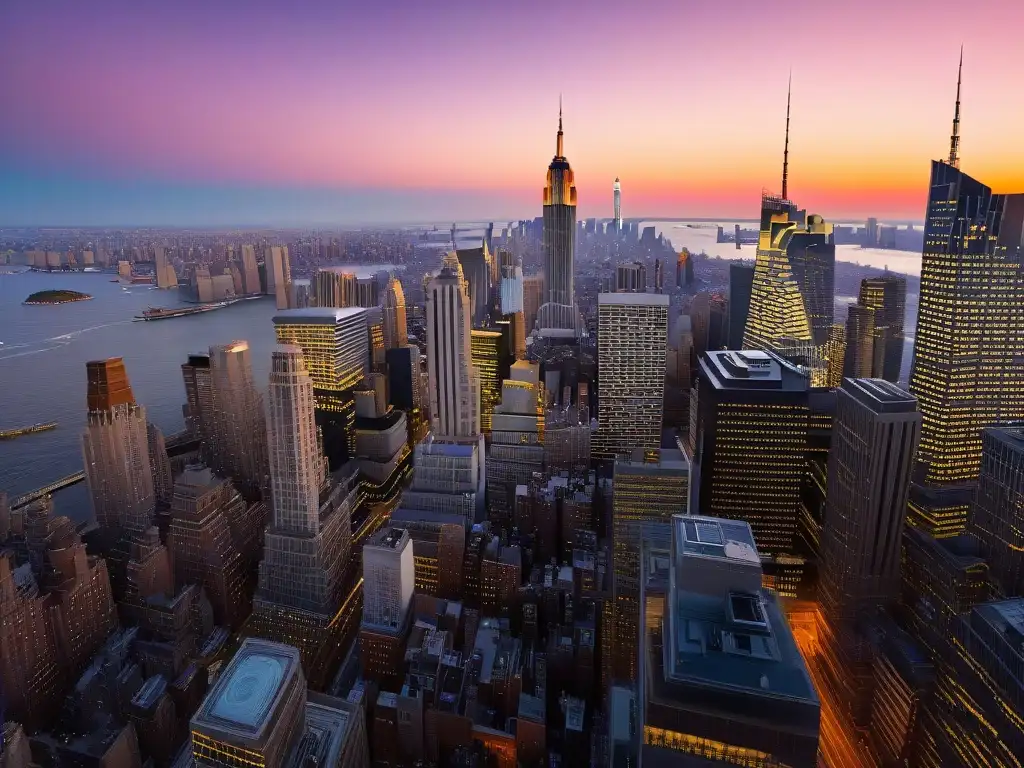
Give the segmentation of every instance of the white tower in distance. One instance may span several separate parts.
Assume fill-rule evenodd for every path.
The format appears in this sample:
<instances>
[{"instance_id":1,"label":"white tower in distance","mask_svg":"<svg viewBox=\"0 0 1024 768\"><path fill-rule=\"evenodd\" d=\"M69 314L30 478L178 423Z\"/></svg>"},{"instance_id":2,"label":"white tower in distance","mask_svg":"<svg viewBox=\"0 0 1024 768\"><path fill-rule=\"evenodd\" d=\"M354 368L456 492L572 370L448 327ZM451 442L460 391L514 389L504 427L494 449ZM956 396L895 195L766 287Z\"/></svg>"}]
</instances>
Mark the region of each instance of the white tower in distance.
<instances>
[{"instance_id":1,"label":"white tower in distance","mask_svg":"<svg viewBox=\"0 0 1024 768\"><path fill-rule=\"evenodd\" d=\"M621 201L621 188L620 179L616 177L613 187L614 222L615 231L622 231Z\"/></svg>"}]
</instances>

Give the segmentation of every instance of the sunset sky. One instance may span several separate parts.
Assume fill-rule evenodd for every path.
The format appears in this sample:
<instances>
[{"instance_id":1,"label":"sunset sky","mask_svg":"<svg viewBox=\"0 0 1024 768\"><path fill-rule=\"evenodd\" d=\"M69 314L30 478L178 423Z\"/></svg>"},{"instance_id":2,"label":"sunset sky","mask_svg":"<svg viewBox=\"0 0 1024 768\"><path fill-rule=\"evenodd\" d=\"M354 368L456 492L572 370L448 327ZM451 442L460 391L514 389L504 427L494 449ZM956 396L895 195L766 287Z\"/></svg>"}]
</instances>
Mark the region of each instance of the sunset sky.
<instances>
[{"instance_id":1,"label":"sunset sky","mask_svg":"<svg viewBox=\"0 0 1024 768\"><path fill-rule=\"evenodd\" d=\"M793 0L781 4L758 0L594 0L276 1L5 0L0 18L0 224L332 224L532 217L540 214L545 169L554 151L559 92L563 97L567 155L576 173L581 216L610 216L612 181L622 177L624 216L756 216L761 188L779 189L787 76L793 70L790 194L801 205L832 218L923 218L929 160L948 153L959 46L965 46L961 168L1001 191L1024 191L1024 44L1024 3L1011 0Z\"/></svg>"}]
</instances>

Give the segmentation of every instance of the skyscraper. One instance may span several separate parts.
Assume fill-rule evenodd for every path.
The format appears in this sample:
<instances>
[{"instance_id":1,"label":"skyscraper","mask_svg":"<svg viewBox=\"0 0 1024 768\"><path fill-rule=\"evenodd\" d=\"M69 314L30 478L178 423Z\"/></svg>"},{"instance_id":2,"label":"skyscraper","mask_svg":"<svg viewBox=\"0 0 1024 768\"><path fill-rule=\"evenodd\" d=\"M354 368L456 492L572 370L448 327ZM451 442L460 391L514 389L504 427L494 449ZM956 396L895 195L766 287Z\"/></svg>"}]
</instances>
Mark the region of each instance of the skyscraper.
<instances>
[{"instance_id":1,"label":"skyscraper","mask_svg":"<svg viewBox=\"0 0 1024 768\"><path fill-rule=\"evenodd\" d=\"M621 187L620 180L617 176L613 185L613 225L616 232L620 232L622 229L621 202Z\"/></svg>"},{"instance_id":2,"label":"skyscraper","mask_svg":"<svg viewBox=\"0 0 1024 768\"><path fill-rule=\"evenodd\" d=\"M692 508L717 517L747 521L752 528L760 554L787 564L776 569L771 561L765 564L768 575L777 579L775 586L783 594L793 594L796 586L788 567L797 551L801 488L806 474L809 420L809 380L805 371L770 353L755 351L711 351L700 357L696 403L691 403L690 439L694 448L695 476L699 478Z\"/></svg>"},{"instance_id":3,"label":"skyscraper","mask_svg":"<svg viewBox=\"0 0 1024 768\"><path fill-rule=\"evenodd\" d=\"M354 477L327 480L316 437L314 383L306 367L302 349L295 345L278 345L273 352L268 397L268 440L272 505L249 633L270 639L285 638L302 650L304 670L315 684L321 684L340 648L340 635L356 609L351 596L346 599L344 578L350 552L352 509L359 486Z\"/></svg>"},{"instance_id":4,"label":"skyscraper","mask_svg":"<svg viewBox=\"0 0 1024 768\"><path fill-rule=\"evenodd\" d=\"M968 519L968 532L978 543L980 553L988 563L992 580L1000 594L1007 596L1024 596L1024 424L1018 423L1010 426L985 429L982 434L982 454L980 476Z\"/></svg>"},{"instance_id":5,"label":"skyscraper","mask_svg":"<svg viewBox=\"0 0 1024 768\"><path fill-rule=\"evenodd\" d=\"M282 311L273 317L277 341L283 344L296 344L302 349L306 365L314 386L317 425L322 429L323 452L327 456L331 472L337 469L348 459L354 447L354 411L353 392L368 372L369 353L366 308L308 308Z\"/></svg>"},{"instance_id":6,"label":"skyscraper","mask_svg":"<svg viewBox=\"0 0 1024 768\"><path fill-rule=\"evenodd\" d=\"M836 689L834 700L847 703L856 722L866 728L870 715L871 635L867 624L878 610L896 604L900 593L900 561L908 492L920 429L920 418L914 397L885 380L846 378L838 392L828 463L826 503L821 538L819 575L820 624L818 634L827 661L823 665Z\"/></svg>"},{"instance_id":7,"label":"skyscraper","mask_svg":"<svg viewBox=\"0 0 1024 768\"><path fill-rule=\"evenodd\" d=\"M480 431L485 435L490 435L492 415L502 396L502 382L508 375L511 359L507 344L507 339L499 330L481 329L474 328L471 332L471 363L477 373L479 384L479 395Z\"/></svg>"},{"instance_id":8,"label":"skyscraper","mask_svg":"<svg viewBox=\"0 0 1024 768\"><path fill-rule=\"evenodd\" d=\"M616 269L615 292L622 292L645 293L647 290L647 283L646 268L640 261L628 264L621 264L617 265Z\"/></svg>"},{"instance_id":9,"label":"skyscraper","mask_svg":"<svg viewBox=\"0 0 1024 768\"><path fill-rule=\"evenodd\" d=\"M287 246L267 246L264 251L265 265L267 277L267 292L275 296L277 309L282 310L288 309L290 305L291 284L292 282L291 275L290 258Z\"/></svg>"},{"instance_id":10,"label":"skyscraper","mask_svg":"<svg viewBox=\"0 0 1024 768\"><path fill-rule=\"evenodd\" d=\"M450 438L474 437L480 433L480 384L478 374L472 364L470 315L471 309L468 295L456 272L447 264L429 284L426 300L427 330L427 349L431 424L435 437Z\"/></svg>"},{"instance_id":11,"label":"skyscraper","mask_svg":"<svg viewBox=\"0 0 1024 768\"><path fill-rule=\"evenodd\" d=\"M397 631L404 625L412 599L415 581L414 545L408 531L401 528L387 528L378 532L368 541L363 550L364 608L362 621L364 626Z\"/></svg>"},{"instance_id":12,"label":"skyscraper","mask_svg":"<svg viewBox=\"0 0 1024 768\"><path fill-rule=\"evenodd\" d=\"M406 304L404 292L401 282L393 275L389 280L382 297L384 340L385 350L395 349L405 347L408 343Z\"/></svg>"},{"instance_id":13,"label":"skyscraper","mask_svg":"<svg viewBox=\"0 0 1024 768\"><path fill-rule=\"evenodd\" d=\"M851 304L848 309L848 314L845 333L845 347L843 367L843 376L851 378L871 378L874 370L875 337L875 309L859 304Z\"/></svg>"},{"instance_id":14,"label":"skyscraper","mask_svg":"<svg viewBox=\"0 0 1024 768\"><path fill-rule=\"evenodd\" d=\"M250 612L252 594L247 594L246 585L245 561L233 542L230 527L230 518L240 516L237 507L245 508L245 502L230 482L215 475L210 469L200 465L191 465L179 476L175 484L168 547L172 556L177 586L182 589L192 584L202 585L209 599L218 623L236 629Z\"/></svg>"},{"instance_id":15,"label":"skyscraper","mask_svg":"<svg viewBox=\"0 0 1024 768\"><path fill-rule=\"evenodd\" d=\"M212 412L209 426L204 430L209 443L204 452L212 468L222 475L232 480L248 500L258 499L267 483L266 424L262 397L253 380L249 346L246 341L236 341L229 344L212 346L209 351Z\"/></svg>"},{"instance_id":16,"label":"skyscraper","mask_svg":"<svg viewBox=\"0 0 1024 768\"><path fill-rule=\"evenodd\" d=\"M546 184L543 194L543 227L545 287L539 312L539 325L542 330L574 330L577 322L577 313L574 289L575 246L577 193L572 169L564 154L561 106L555 156L549 165Z\"/></svg>"},{"instance_id":17,"label":"skyscraper","mask_svg":"<svg viewBox=\"0 0 1024 768\"><path fill-rule=\"evenodd\" d=\"M832 226L817 215L808 215L788 199L788 185L789 97L787 97L786 139L781 196L765 194L762 199L760 229L748 318L743 341L744 349L772 351L813 369L816 384L823 383L826 373L821 349L827 342L834 315L834 280L835 246Z\"/></svg>"},{"instance_id":18,"label":"skyscraper","mask_svg":"<svg viewBox=\"0 0 1024 768\"><path fill-rule=\"evenodd\" d=\"M471 327L475 327L485 324L488 320L491 296L491 266L493 258L488 249L486 238L479 247L458 249L453 253L461 266L469 302Z\"/></svg>"},{"instance_id":19,"label":"skyscraper","mask_svg":"<svg viewBox=\"0 0 1024 768\"><path fill-rule=\"evenodd\" d=\"M1000 195L958 169L960 88L958 79L956 112L948 162L933 160L925 229L918 317L909 389L918 398L923 419L918 471L911 494L910 521L939 537L962 533L973 487L978 478L982 449L981 430L987 426L1024 418L1024 314L1019 310L1024 304L1024 194Z\"/></svg>"},{"instance_id":20,"label":"skyscraper","mask_svg":"<svg viewBox=\"0 0 1024 768\"><path fill-rule=\"evenodd\" d=\"M886 274L881 276L865 278L861 282L858 304L874 309L874 364L872 376L895 383L899 381L902 366L905 337L904 329L906 297L906 278L901 276Z\"/></svg>"},{"instance_id":21,"label":"skyscraper","mask_svg":"<svg viewBox=\"0 0 1024 768\"><path fill-rule=\"evenodd\" d=\"M154 246L154 267L156 284L159 289L167 289L176 288L178 284L176 274L174 268L170 263L167 257L167 253L165 248L161 246Z\"/></svg>"},{"instance_id":22,"label":"skyscraper","mask_svg":"<svg viewBox=\"0 0 1024 768\"><path fill-rule=\"evenodd\" d=\"M130 535L140 534L149 527L155 507L155 493L149 446L145 409L135 402L122 358L100 360L86 363L88 386L87 401L89 410L82 442L84 469L96 521L100 526L121 528Z\"/></svg>"},{"instance_id":23,"label":"skyscraper","mask_svg":"<svg viewBox=\"0 0 1024 768\"><path fill-rule=\"evenodd\" d=\"M598 430L593 440L594 458L611 459L621 453L629 453L635 448L654 449L660 446L664 403L669 296L641 293L603 293L598 295Z\"/></svg>"},{"instance_id":24,"label":"skyscraper","mask_svg":"<svg viewBox=\"0 0 1024 768\"><path fill-rule=\"evenodd\" d=\"M189 354L187 361L181 365L186 398L186 402L182 407L186 430L191 437L209 445L210 436L209 431L212 425L213 412L212 385L210 369L210 357L208 353Z\"/></svg>"},{"instance_id":25,"label":"skyscraper","mask_svg":"<svg viewBox=\"0 0 1024 768\"><path fill-rule=\"evenodd\" d=\"M252 295L261 293L259 269L254 245L244 243L241 247L242 270L244 293Z\"/></svg>"},{"instance_id":26,"label":"skyscraper","mask_svg":"<svg viewBox=\"0 0 1024 768\"><path fill-rule=\"evenodd\" d=\"M544 275L531 275L523 278L523 303L524 323L527 334L532 334L536 326L539 310L544 292Z\"/></svg>"},{"instance_id":27,"label":"skyscraper","mask_svg":"<svg viewBox=\"0 0 1024 768\"><path fill-rule=\"evenodd\" d=\"M742 349L743 337L748 318L754 273L754 267L749 265L732 263L729 268L728 325L727 349L734 350Z\"/></svg>"},{"instance_id":28,"label":"skyscraper","mask_svg":"<svg viewBox=\"0 0 1024 768\"><path fill-rule=\"evenodd\" d=\"M642 552L644 543L656 538L671 539L670 526L673 515L687 513L690 484L690 466L681 450L674 449L638 450L615 461L613 479L613 583L615 628L611 639L614 647L613 660L615 679L626 681L636 681L640 655L637 650L640 633L641 581L643 577Z\"/></svg>"},{"instance_id":29,"label":"skyscraper","mask_svg":"<svg viewBox=\"0 0 1024 768\"><path fill-rule=\"evenodd\" d=\"M501 250L496 254L499 260L500 274L499 297L501 315L507 315L524 312L524 279L521 260L510 250Z\"/></svg>"}]
</instances>

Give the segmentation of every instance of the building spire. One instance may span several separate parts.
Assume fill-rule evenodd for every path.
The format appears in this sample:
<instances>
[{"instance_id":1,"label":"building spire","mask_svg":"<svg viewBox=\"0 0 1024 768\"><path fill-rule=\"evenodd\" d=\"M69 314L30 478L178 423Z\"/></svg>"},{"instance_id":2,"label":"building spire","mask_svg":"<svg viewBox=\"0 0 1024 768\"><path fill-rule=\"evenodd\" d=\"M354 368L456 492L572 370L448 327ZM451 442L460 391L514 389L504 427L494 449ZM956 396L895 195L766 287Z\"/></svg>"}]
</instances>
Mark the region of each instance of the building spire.
<instances>
[{"instance_id":1,"label":"building spire","mask_svg":"<svg viewBox=\"0 0 1024 768\"><path fill-rule=\"evenodd\" d=\"M963 52L963 46L961 45L957 87L956 103L951 138L951 143L948 164L955 168L959 168L959 159L958 155L960 118L961 92Z\"/></svg>"},{"instance_id":2,"label":"building spire","mask_svg":"<svg viewBox=\"0 0 1024 768\"><path fill-rule=\"evenodd\" d=\"M792 76L790 70L787 92L787 106L784 153L784 157L781 195L784 200L788 200L788 152L789 136L790 118L791 90Z\"/></svg>"},{"instance_id":3,"label":"building spire","mask_svg":"<svg viewBox=\"0 0 1024 768\"><path fill-rule=\"evenodd\" d=\"M560 92L559 101L559 124L557 136L556 157L564 157L563 150L563 137L562 114L562 97Z\"/></svg>"}]
</instances>

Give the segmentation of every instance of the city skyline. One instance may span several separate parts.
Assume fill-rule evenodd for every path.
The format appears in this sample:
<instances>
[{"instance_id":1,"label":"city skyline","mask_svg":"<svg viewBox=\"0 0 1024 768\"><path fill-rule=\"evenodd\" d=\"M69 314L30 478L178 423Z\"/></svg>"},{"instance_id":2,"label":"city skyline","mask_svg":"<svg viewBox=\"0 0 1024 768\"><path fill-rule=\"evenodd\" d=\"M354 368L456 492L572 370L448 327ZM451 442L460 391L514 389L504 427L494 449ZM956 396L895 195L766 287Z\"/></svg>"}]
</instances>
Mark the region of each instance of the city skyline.
<instances>
[{"instance_id":1,"label":"city skyline","mask_svg":"<svg viewBox=\"0 0 1024 768\"><path fill-rule=\"evenodd\" d=\"M156 11L107 0L103 12L85 14L67 5L43 15L28 6L11 13L0 35L0 58L14 75L0 93L16 117L0 129L0 220L4 224L158 225L349 224L525 216L537 208L540 163L548 161L559 91L565 96L565 127L580 191L580 216L613 216L613 180L622 178L623 217L706 216L754 218L760 188L778 191L787 73L793 71L793 118L790 163L793 194L830 220L866 216L921 220L925 207L926 158L939 157L948 139L958 46L966 47L962 155L965 167L1000 191L1013 191L1024 179L1024 160L1011 151L1022 108L1005 98L1009 74L1024 65L1011 37L1024 12L990 1L985 31L962 28L955 4L907 2L853 10L798 8L786 18L744 2L738 13L647 3L645 15L609 4L592 9L592 18L530 2L517 7L516 35L504 34L498 14L459 3L429 12L411 5L345 12L313 1L297 12L278 3L211 9L189 2ZM572 25L557 77L546 75L539 51L551 26ZM695 30L684 47L653 44L645 18L661 29ZM799 55L785 45L776 54L755 42L781 34L803 39ZM892 52L866 63L861 52L873 40ZM263 50L288 48L286 58L265 56ZM741 127L753 113L758 130ZM455 44L438 46L441 34Z\"/></svg>"}]
</instances>

